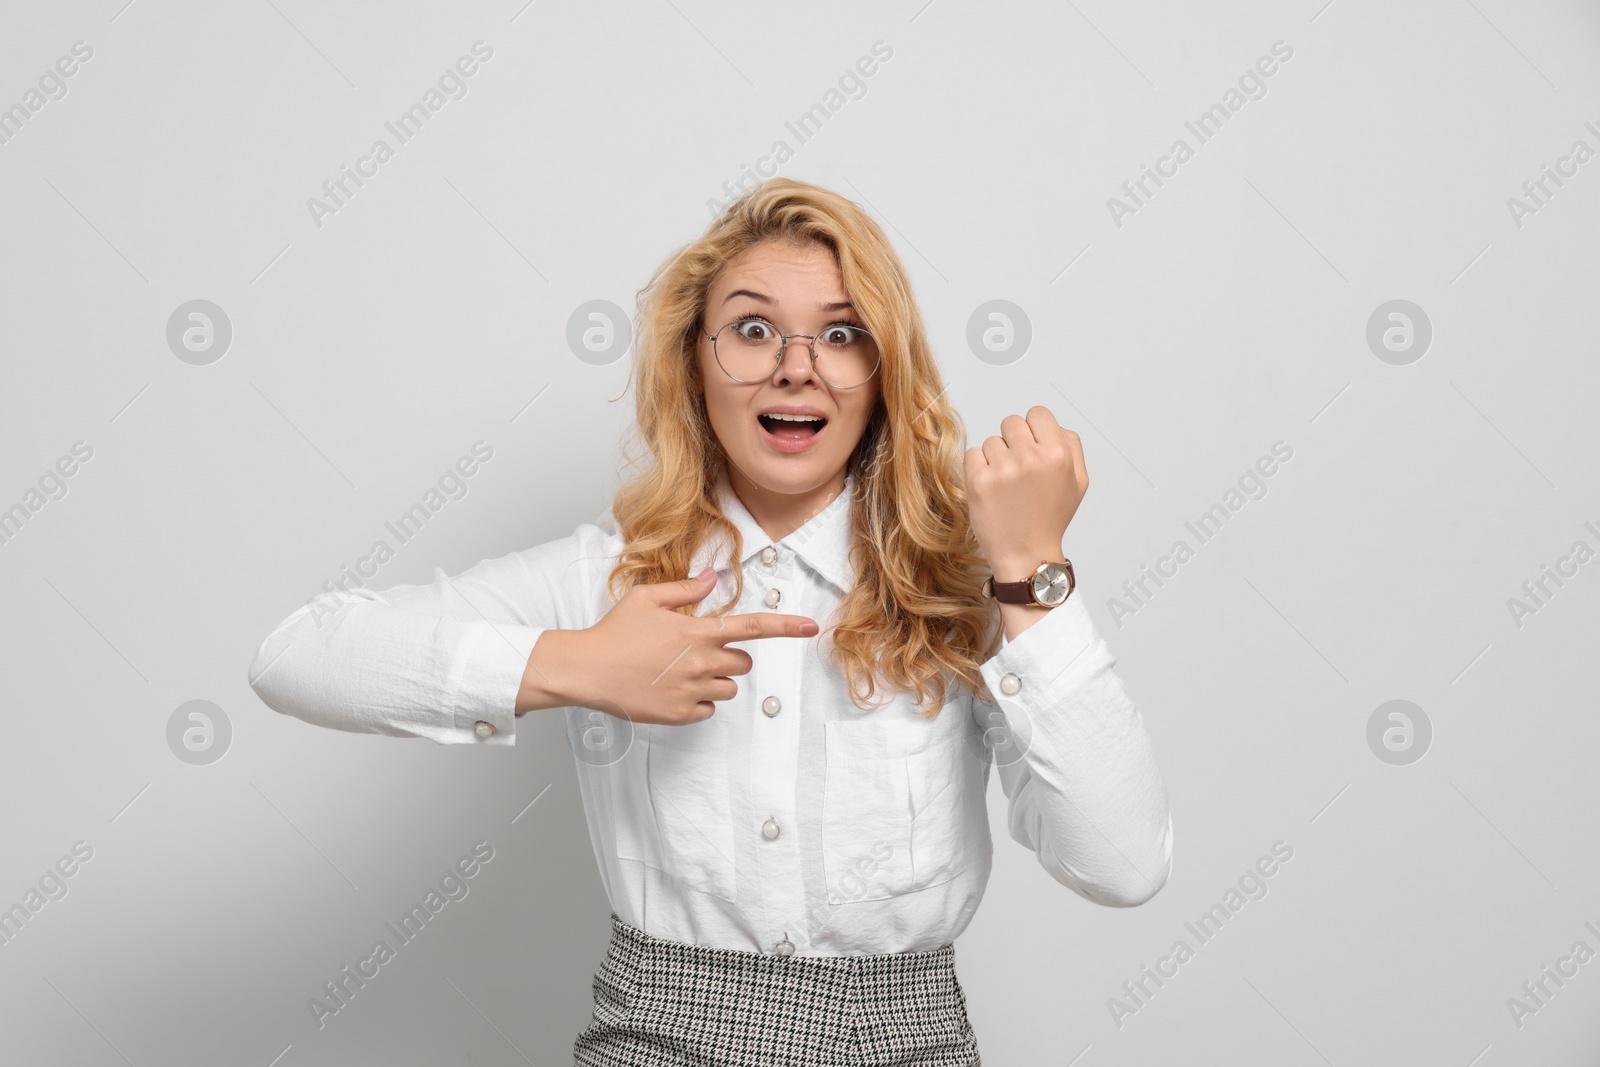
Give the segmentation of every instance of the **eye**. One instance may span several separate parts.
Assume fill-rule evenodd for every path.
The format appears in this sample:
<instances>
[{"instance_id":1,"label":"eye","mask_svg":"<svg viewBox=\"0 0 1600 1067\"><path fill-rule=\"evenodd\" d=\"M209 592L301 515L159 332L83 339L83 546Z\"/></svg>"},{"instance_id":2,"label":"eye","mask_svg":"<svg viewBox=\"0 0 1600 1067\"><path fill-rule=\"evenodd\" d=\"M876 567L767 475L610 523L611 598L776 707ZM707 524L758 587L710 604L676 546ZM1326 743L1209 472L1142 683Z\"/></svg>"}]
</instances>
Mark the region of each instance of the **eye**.
<instances>
[{"instance_id":1,"label":"eye","mask_svg":"<svg viewBox=\"0 0 1600 1067\"><path fill-rule=\"evenodd\" d=\"M770 341L777 336L775 329L762 319L752 317L740 320L733 324L735 330L743 339L755 343Z\"/></svg>"},{"instance_id":2,"label":"eye","mask_svg":"<svg viewBox=\"0 0 1600 1067\"><path fill-rule=\"evenodd\" d=\"M835 347L847 347L861 341L870 336L864 329L849 323L840 323L829 325L818 338L825 343Z\"/></svg>"}]
</instances>

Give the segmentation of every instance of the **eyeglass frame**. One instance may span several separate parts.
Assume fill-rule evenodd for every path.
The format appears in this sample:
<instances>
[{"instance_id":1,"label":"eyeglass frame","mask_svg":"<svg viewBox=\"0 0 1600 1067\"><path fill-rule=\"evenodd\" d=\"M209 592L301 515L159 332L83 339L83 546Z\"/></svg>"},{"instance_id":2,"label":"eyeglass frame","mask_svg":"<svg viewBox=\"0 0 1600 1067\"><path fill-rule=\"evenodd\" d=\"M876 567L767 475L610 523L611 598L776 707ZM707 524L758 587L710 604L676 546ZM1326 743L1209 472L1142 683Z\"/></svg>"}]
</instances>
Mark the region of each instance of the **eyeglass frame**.
<instances>
[{"instance_id":1,"label":"eyeglass frame","mask_svg":"<svg viewBox=\"0 0 1600 1067\"><path fill-rule=\"evenodd\" d=\"M868 329L848 323L832 323L828 325L845 325L864 334L872 340L877 352L877 359L871 372L859 384L852 386L835 386L819 373L816 366L817 355L815 347L816 336L799 333L787 334L765 317L748 315L729 321L714 334L703 334L706 338L712 340L714 359L729 379L740 384L755 384L770 378L783 364L789 341L797 337L807 338L813 370L830 389L849 390L859 388L871 381L881 368L882 352L878 347L875 335ZM735 378L722 364L716 346L716 337L730 326L746 321L759 321L768 325L778 334L779 344L773 370L761 378L749 380Z\"/></svg>"}]
</instances>

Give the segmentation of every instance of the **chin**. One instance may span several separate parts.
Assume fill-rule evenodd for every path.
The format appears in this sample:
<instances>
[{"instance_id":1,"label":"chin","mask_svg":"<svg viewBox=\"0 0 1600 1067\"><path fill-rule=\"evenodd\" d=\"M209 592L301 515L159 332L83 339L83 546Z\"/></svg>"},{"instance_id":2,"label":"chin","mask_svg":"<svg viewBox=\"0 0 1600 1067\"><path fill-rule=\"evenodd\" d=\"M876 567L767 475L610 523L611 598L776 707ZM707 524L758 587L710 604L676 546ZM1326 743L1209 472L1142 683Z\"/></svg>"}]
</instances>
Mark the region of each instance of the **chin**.
<instances>
[{"instance_id":1,"label":"chin","mask_svg":"<svg viewBox=\"0 0 1600 1067\"><path fill-rule=\"evenodd\" d=\"M734 457L732 462L746 477L769 491L790 494L807 492L828 480L846 466L846 457L832 458L815 453L792 455L760 455L744 459Z\"/></svg>"}]
</instances>

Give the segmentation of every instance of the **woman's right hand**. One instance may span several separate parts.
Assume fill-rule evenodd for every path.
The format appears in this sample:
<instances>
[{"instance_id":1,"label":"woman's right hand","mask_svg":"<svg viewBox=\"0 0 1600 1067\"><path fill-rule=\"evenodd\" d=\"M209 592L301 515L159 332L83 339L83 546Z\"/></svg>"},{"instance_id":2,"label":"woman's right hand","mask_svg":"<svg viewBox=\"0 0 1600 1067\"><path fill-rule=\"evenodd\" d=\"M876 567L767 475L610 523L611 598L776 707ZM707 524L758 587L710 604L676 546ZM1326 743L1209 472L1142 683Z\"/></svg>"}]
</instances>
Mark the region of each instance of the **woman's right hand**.
<instances>
[{"instance_id":1,"label":"woman's right hand","mask_svg":"<svg viewBox=\"0 0 1600 1067\"><path fill-rule=\"evenodd\" d=\"M690 616L669 609L699 602L714 586L714 571L709 569L698 578L636 585L595 626L575 631L549 631L537 641L523 683L523 695L540 688L552 689L551 676L569 678L570 704L597 709L635 723L679 725L707 719L715 712L714 702L733 699L739 689L732 677L750 672L754 661L743 649L723 647L729 642L775 637L812 637L820 631L817 623L806 616L761 612L706 618ZM519 695L518 713L541 704L528 703Z\"/></svg>"}]
</instances>

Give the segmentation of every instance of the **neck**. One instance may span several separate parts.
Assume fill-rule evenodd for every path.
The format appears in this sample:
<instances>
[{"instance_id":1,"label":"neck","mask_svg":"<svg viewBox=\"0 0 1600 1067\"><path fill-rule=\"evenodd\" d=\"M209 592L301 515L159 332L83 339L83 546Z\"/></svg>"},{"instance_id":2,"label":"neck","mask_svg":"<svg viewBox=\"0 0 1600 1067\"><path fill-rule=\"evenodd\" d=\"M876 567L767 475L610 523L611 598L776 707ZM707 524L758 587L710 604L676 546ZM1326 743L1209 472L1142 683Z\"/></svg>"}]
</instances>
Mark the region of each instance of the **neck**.
<instances>
[{"instance_id":1,"label":"neck","mask_svg":"<svg viewBox=\"0 0 1600 1067\"><path fill-rule=\"evenodd\" d=\"M842 468L821 485L802 493L790 494L775 492L755 484L740 471L729 465L728 476L731 487L763 531L775 542L798 529L833 502L843 492L847 479L846 469Z\"/></svg>"}]
</instances>

